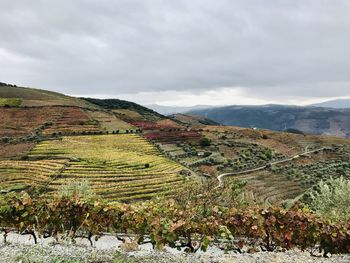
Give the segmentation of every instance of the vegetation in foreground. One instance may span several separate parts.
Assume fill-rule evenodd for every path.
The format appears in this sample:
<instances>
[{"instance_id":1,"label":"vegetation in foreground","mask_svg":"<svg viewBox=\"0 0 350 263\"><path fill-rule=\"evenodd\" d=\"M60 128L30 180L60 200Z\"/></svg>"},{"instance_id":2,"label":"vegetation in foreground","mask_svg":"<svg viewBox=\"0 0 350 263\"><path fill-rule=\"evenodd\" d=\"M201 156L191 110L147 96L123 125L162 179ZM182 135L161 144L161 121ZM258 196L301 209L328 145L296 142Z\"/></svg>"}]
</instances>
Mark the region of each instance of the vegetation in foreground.
<instances>
[{"instance_id":1,"label":"vegetation in foreground","mask_svg":"<svg viewBox=\"0 0 350 263\"><path fill-rule=\"evenodd\" d=\"M204 251L212 244L219 244L223 249L241 251L242 247L249 246L251 253L258 248L269 251L297 248L301 249L318 248L325 253L350 253L350 221L339 224L332 223L299 204L287 210L277 206L264 207L246 204L240 200L241 186L234 182L222 188L212 188L210 183L203 185L195 185L183 190L174 198L160 198L141 203L130 204L108 203L95 197L86 198L78 191L73 191L72 195L56 195L53 199L33 198L24 192L20 196L13 194L8 194L1 197L0 202L0 223L6 236L7 232L15 230L33 235L35 241L36 234L61 238L69 238L86 237L91 241L93 236L99 236L106 232L117 234L126 233L138 244L150 242L154 248L161 249L166 246L180 249L184 248L189 252Z\"/></svg>"},{"instance_id":2,"label":"vegetation in foreground","mask_svg":"<svg viewBox=\"0 0 350 263\"><path fill-rule=\"evenodd\" d=\"M350 220L350 180L347 180L342 177L338 178L332 178L326 181L321 181L310 194L306 194L305 198L311 209L321 216L335 223L340 223L345 222Z\"/></svg>"}]
</instances>

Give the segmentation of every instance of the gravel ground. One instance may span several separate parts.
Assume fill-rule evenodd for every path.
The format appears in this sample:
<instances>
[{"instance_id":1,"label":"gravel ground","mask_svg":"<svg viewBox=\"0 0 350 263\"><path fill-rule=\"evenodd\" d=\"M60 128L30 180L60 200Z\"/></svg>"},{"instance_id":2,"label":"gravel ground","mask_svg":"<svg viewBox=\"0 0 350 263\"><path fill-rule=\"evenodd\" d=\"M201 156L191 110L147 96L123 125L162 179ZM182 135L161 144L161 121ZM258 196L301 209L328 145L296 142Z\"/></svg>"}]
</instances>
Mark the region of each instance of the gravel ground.
<instances>
[{"instance_id":1,"label":"gravel ground","mask_svg":"<svg viewBox=\"0 0 350 263\"><path fill-rule=\"evenodd\" d=\"M8 245L0 239L0 263L75 263L81 262L88 263L92 262L99 263L105 262L118 263L124 263L128 262L133 263L164 263L168 262L175 263L236 263L240 262L247 263L310 263L316 262L327 263L350 263L350 255L331 255L330 258L315 257L310 255L310 253L293 250L285 252L260 252L251 254L247 253L237 254L233 252L226 254L222 251L212 246L206 253L187 254L167 247L164 252L155 251L148 245L142 245L138 250L127 252L120 248L120 242L111 237L105 237L94 245L97 247L88 246L84 240L75 244L64 243L56 244L52 244L52 240L47 240L36 245L26 237L15 235L10 235Z\"/></svg>"}]
</instances>

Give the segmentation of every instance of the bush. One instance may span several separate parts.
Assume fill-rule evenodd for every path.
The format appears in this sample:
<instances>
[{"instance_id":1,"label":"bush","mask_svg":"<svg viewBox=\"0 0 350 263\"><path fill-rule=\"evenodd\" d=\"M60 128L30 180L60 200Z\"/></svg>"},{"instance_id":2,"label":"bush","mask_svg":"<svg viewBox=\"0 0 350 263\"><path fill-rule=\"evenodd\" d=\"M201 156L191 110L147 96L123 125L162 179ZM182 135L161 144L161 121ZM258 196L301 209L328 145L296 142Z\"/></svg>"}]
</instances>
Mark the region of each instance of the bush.
<instances>
[{"instance_id":1,"label":"bush","mask_svg":"<svg viewBox=\"0 0 350 263\"><path fill-rule=\"evenodd\" d=\"M4 138L0 138L0 141L4 143L6 143L10 142L11 139L8 137L2 137Z\"/></svg>"},{"instance_id":2,"label":"bush","mask_svg":"<svg viewBox=\"0 0 350 263\"><path fill-rule=\"evenodd\" d=\"M202 138L199 143L201 145L199 146L206 147L211 145L211 140L210 140L207 138Z\"/></svg>"},{"instance_id":3,"label":"bush","mask_svg":"<svg viewBox=\"0 0 350 263\"><path fill-rule=\"evenodd\" d=\"M90 199L94 197L95 195L91 189L89 184L85 181L79 181L77 182L72 182L62 186L60 190L59 191L59 195L64 198L67 197L69 198L75 196L81 198Z\"/></svg>"},{"instance_id":4,"label":"bush","mask_svg":"<svg viewBox=\"0 0 350 263\"><path fill-rule=\"evenodd\" d=\"M332 222L344 222L350 219L350 180L346 180L342 178L332 179L326 182L321 181L318 185L317 189L310 193L310 208L316 212L316 213Z\"/></svg>"}]
</instances>

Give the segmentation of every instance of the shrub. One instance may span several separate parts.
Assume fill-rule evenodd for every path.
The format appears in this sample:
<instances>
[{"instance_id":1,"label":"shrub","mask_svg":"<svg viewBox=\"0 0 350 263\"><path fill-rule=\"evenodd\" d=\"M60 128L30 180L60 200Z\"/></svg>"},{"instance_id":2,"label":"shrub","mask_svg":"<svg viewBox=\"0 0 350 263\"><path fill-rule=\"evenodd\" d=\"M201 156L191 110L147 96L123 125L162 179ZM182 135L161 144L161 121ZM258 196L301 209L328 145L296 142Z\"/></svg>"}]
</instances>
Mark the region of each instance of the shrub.
<instances>
[{"instance_id":1,"label":"shrub","mask_svg":"<svg viewBox=\"0 0 350 263\"><path fill-rule=\"evenodd\" d=\"M69 198L75 196L81 198L90 199L94 197L95 195L91 189L90 186L87 181L79 181L77 182L71 182L67 184L62 186L58 194L62 197L64 198L67 197Z\"/></svg>"},{"instance_id":2,"label":"shrub","mask_svg":"<svg viewBox=\"0 0 350 263\"><path fill-rule=\"evenodd\" d=\"M318 185L317 189L310 193L310 208L323 217L333 222L342 222L346 221L350 219L350 181L341 177L333 180L333 178L325 182L321 181Z\"/></svg>"},{"instance_id":3,"label":"shrub","mask_svg":"<svg viewBox=\"0 0 350 263\"><path fill-rule=\"evenodd\" d=\"M8 137L4 137L0 139L2 142L6 143L10 142L11 139Z\"/></svg>"},{"instance_id":4,"label":"shrub","mask_svg":"<svg viewBox=\"0 0 350 263\"><path fill-rule=\"evenodd\" d=\"M206 147L211 145L211 140L210 140L207 138L202 138L199 143L201 145L199 146Z\"/></svg>"}]
</instances>

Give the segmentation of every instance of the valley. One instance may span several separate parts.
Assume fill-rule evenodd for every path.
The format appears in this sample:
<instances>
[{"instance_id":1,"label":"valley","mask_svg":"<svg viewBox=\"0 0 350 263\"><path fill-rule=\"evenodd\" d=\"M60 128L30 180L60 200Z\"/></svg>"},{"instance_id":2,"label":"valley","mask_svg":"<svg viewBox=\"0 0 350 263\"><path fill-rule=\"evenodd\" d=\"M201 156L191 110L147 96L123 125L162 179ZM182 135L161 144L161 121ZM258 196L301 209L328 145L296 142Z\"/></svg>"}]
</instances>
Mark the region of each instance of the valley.
<instances>
[{"instance_id":1,"label":"valley","mask_svg":"<svg viewBox=\"0 0 350 263\"><path fill-rule=\"evenodd\" d=\"M204 180L220 177L220 185L226 181L221 174L232 174L234 178L246 183L244 199L260 203L281 203L293 201L324 178L341 176L350 177L350 144L348 140L334 137L308 135L224 126L208 125L204 122L190 122L185 117L178 119L171 119L139 105L118 100L71 99L62 95L55 94L59 99L54 102L58 105L36 105L27 106L11 105L0 107L0 136L1 147L0 156L2 164L0 168L1 192L19 191L25 189L50 194L57 192L65 185L75 182L86 182L96 194L102 196L111 201L122 201L126 202L149 199L160 194L169 194L185 186L187 180ZM21 89L21 96L36 102L42 98L35 99L36 90ZM310 152L296 158L289 158L305 151ZM22 98L13 98L17 101L26 101ZM320 148L328 150L313 151ZM77 105L69 104L77 101ZM62 104L62 97L66 98Z\"/></svg>"},{"instance_id":2,"label":"valley","mask_svg":"<svg viewBox=\"0 0 350 263\"><path fill-rule=\"evenodd\" d=\"M314 213L299 209L299 203L307 201L322 181L350 179L350 141L344 138L219 125L206 119L183 116L170 118L131 102L119 100L103 100L76 98L58 96L58 100L52 99L49 106L32 96L38 93L25 88L21 93L21 97L3 100L7 104L0 107L0 208L0 220L6 237L8 232L17 229L35 237L42 234L47 236L66 235L73 239L81 235L92 243L92 236L108 232L131 234L139 244L151 242L154 247L167 245L194 252L200 249L206 250L209 244L221 244L209 240L221 232L237 236L228 246L239 247L242 242L248 246L269 248L269 241L259 239L271 231L277 236L273 241L283 247L314 247L315 243L294 236L289 243L281 242L279 236L291 235L290 229L297 229L302 222L309 222L304 227L313 229L309 234L317 237L316 241L333 235L326 220L315 218ZM278 217L284 229L272 227L270 221ZM329 251L347 251L346 245L334 247L333 242ZM252 243L242 240L242 234L256 240ZM29 96L31 105L23 104ZM333 231L342 231L336 224ZM343 240L342 234L337 235L338 240ZM198 239L197 233L202 233Z\"/></svg>"}]
</instances>

